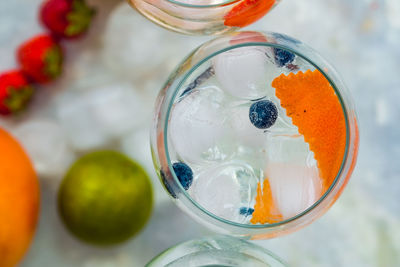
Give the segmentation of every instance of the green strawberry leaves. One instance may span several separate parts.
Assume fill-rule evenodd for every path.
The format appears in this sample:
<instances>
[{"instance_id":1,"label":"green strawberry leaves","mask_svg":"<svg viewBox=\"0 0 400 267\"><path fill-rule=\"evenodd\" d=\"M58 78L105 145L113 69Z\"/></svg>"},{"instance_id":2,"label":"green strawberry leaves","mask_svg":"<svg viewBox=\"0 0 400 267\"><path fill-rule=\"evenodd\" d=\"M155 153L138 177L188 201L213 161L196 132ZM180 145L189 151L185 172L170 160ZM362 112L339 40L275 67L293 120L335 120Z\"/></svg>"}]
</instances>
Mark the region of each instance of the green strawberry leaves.
<instances>
[{"instance_id":1,"label":"green strawberry leaves","mask_svg":"<svg viewBox=\"0 0 400 267\"><path fill-rule=\"evenodd\" d=\"M80 34L86 31L90 25L93 16L95 15L96 11L93 9L87 6L85 2L82 0L74 0L72 4L72 11L67 15L67 19L70 25L66 28L65 33L66 36L75 36Z\"/></svg>"},{"instance_id":2,"label":"green strawberry leaves","mask_svg":"<svg viewBox=\"0 0 400 267\"><path fill-rule=\"evenodd\" d=\"M9 109L11 113L17 113L25 109L26 105L30 100L32 96L34 91L32 87L30 86L25 86L25 87L18 89L11 87L8 88L8 97L4 99L4 105Z\"/></svg>"},{"instance_id":3,"label":"green strawberry leaves","mask_svg":"<svg viewBox=\"0 0 400 267\"><path fill-rule=\"evenodd\" d=\"M49 49L46 53L44 59L45 65L44 70L45 74L52 78L52 79L57 77L61 74L62 70L62 62L63 60L61 48L57 45L55 45Z\"/></svg>"}]
</instances>

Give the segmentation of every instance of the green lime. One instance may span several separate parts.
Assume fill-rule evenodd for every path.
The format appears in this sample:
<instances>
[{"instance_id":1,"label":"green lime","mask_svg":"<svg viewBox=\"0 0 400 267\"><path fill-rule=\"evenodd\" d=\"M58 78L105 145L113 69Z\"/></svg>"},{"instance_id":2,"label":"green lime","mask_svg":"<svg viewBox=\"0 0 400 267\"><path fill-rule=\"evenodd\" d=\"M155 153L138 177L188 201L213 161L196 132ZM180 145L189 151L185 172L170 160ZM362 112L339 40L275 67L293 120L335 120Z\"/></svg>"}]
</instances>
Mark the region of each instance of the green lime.
<instances>
[{"instance_id":1,"label":"green lime","mask_svg":"<svg viewBox=\"0 0 400 267\"><path fill-rule=\"evenodd\" d=\"M87 242L98 245L111 245L125 241L140 231L148 220L151 214L153 202L152 189L150 179L141 166L120 153L111 151L100 151L85 155L76 162L68 172L61 185L58 197L58 205L60 214L65 224L70 231L79 238Z\"/></svg>"}]
</instances>

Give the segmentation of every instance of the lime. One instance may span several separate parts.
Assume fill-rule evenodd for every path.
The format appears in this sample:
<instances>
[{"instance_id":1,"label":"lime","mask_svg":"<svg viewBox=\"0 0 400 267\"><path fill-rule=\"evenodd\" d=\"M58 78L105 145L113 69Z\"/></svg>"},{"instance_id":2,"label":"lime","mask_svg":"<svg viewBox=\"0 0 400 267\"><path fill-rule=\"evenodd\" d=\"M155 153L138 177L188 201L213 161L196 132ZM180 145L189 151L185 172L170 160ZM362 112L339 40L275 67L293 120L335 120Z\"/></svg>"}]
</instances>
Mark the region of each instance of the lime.
<instances>
[{"instance_id":1,"label":"lime","mask_svg":"<svg viewBox=\"0 0 400 267\"><path fill-rule=\"evenodd\" d=\"M99 151L84 156L74 163L61 184L58 197L58 205L60 214L67 228L76 236L82 240L97 245L111 245L125 241L140 231L148 220L151 214L153 202L152 189L150 179L141 166L120 153L111 151Z\"/></svg>"}]
</instances>

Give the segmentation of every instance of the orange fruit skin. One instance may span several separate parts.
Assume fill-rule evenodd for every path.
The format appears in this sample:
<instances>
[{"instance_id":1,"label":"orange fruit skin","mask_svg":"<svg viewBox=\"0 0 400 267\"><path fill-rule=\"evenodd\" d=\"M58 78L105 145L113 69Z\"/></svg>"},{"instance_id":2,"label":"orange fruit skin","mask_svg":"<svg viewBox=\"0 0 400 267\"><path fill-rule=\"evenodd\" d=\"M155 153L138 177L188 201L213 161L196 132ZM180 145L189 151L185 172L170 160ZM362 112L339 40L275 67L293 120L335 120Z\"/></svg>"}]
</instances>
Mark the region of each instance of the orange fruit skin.
<instances>
[{"instance_id":1,"label":"orange fruit skin","mask_svg":"<svg viewBox=\"0 0 400 267\"><path fill-rule=\"evenodd\" d=\"M235 6L225 15L224 19L224 25L234 27L244 27L251 24L264 16L273 7L277 0L244 0Z\"/></svg>"},{"instance_id":2,"label":"orange fruit skin","mask_svg":"<svg viewBox=\"0 0 400 267\"><path fill-rule=\"evenodd\" d=\"M305 72L291 73L287 76L283 74L275 79L272 84L276 91L276 95L281 101L282 107L286 109L287 115L292 118L293 125L297 125L300 135L301 133L313 152L319 168L321 177L324 183L325 189L329 188L334 180L340 169L344 155L346 146L346 127L344 114L339 100L329 82L319 70L311 71L309 70Z\"/></svg>"},{"instance_id":3,"label":"orange fruit skin","mask_svg":"<svg viewBox=\"0 0 400 267\"><path fill-rule=\"evenodd\" d=\"M263 224L268 223L273 224L271 223L276 223L282 220L282 216L279 212L274 202L269 182L270 181L266 178L263 183L262 189L259 181L257 189L256 203L254 207L254 211L252 215L252 219L250 221L253 225L258 223Z\"/></svg>"},{"instance_id":4,"label":"orange fruit skin","mask_svg":"<svg viewBox=\"0 0 400 267\"><path fill-rule=\"evenodd\" d=\"M1 153L0 158L0 267L12 267L17 265L27 251L36 228L39 208L39 183L31 163L28 157L18 142L5 131L0 128L0 149Z\"/></svg>"}]
</instances>

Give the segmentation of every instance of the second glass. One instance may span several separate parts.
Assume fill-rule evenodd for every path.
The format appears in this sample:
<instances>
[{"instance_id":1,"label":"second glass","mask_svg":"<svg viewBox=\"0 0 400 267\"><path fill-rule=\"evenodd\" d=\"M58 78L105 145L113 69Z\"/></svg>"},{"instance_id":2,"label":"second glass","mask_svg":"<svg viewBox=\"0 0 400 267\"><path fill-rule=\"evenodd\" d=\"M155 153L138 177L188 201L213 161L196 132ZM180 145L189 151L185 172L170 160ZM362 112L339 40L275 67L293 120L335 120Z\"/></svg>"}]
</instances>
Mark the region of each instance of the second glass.
<instances>
[{"instance_id":1,"label":"second glass","mask_svg":"<svg viewBox=\"0 0 400 267\"><path fill-rule=\"evenodd\" d=\"M267 250L250 242L228 236L214 236L188 241L168 249L159 255L146 265L146 267L207 267L218 266L223 267L240 266L263 267L282 267L289 266L278 257Z\"/></svg>"},{"instance_id":2,"label":"second glass","mask_svg":"<svg viewBox=\"0 0 400 267\"><path fill-rule=\"evenodd\" d=\"M224 32L236 30L249 25L261 18L280 2L280 0L128 0L129 3L143 15L152 21L166 28L180 33L202 35L219 34Z\"/></svg>"},{"instance_id":3,"label":"second glass","mask_svg":"<svg viewBox=\"0 0 400 267\"><path fill-rule=\"evenodd\" d=\"M254 32L238 32L215 39L202 45L186 58L171 76L157 99L151 143L155 167L166 189L180 207L200 222L219 232L251 238L270 238L296 230L310 223L320 216L336 201L350 177L356 161L359 140L356 116L351 97L335 70L317 53L299 41L281 34Z\"/></svg>"}]
</instances>

